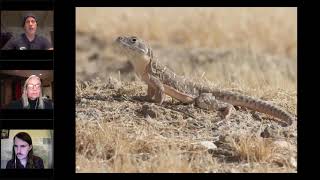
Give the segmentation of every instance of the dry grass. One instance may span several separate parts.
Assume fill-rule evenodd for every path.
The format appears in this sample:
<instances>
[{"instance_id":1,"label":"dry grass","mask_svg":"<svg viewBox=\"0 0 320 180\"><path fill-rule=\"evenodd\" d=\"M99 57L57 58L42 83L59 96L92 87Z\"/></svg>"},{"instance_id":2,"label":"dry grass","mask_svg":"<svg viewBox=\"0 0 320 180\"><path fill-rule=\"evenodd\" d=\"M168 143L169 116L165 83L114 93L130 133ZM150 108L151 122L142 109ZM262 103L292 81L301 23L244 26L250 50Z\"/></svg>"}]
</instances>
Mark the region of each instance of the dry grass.
<instances>
[{"instance_id":1,"label":"dry grass","mask_svg":"<svg viewBox=\"0 0 320 180\"><path fill-rule=\"evenodd\" d=\"M104 83L97 79L90 82L77 81L77 101L76 144L77 172L295 172L295 166L291 164L291 159L296 157L296 152L294 144L287 148L280 148L273 142L284 137L290 137L287 141L296 144L295 138L296 126L294 125L288 128L283 128L273 121L257 121L247 111L240 111L227 121L221 121L216 112L210 112L182 105L175 105L167 99L163 106L157 106L151 103L147 103L140 97L145 88L141 82L130 82L124 83L114 80ZM271 135L272 139L262 139L259 134L271 125L275 131L268 130ZM214 142L218 148L211 150L200 144L204 141ZM284 95L278 97L284 100Z\"/></svg>"},{"instance_id":2,"label":"dry grass","mask_svg":"<svg viewBox=\"0 0 320 180\"><path fill-rule=\"evenodd\" d=\"M296 122L291 126L285 128L274 122L272 117L258 113L258 118L248 109L240 109L227 121L222 121L217 112L202 110L192 106L183 105L168 98L161 107L142 98L146 93L146 85L136 77L127 59L115 54L111 47L111 43L117 36L125 34L136 35L150 42L158 59L176 72L218 88L240 92L272 102L296 115L297 93L297 64L296 60L297 42L297 8L124 8L76 8L77 42L76 125L76 172L296 172L297 132ZM210 149L200 144L204 141L214 143L218 148ZM269 136L262 138L261 134L266 132Z\"/></svg>"},{"instance_id":3,"label":"dry grass","mask_svg":"<svg viewBox=\"0 0 320 180\"><path fill-rule=\"evenodd\" d=\"M77 122L78 126L77 139L77 172L181 172L274 172L288 172L292 171L292 167L285 156L280 156L284 153L277 151L279 148L272 144L270 140L246 138L240 138L238 143L230 143L230 146L234 148L234 157L235 161L231 163L226 163L214 157L214 154L202 147L193 145L191 140L185 142L172 139L154 139L150 132L143 130L147 137L128 137L131 133L123 130L124 128L112 123L107 123L99 125L90 125L90 130L88 133L88 127L84 127L91 123ZM272 163L284 163L279 166ZM241 164L246 164L241 168Z\"/></svg>"},{"instance_id":4,"label":"dry grass","mask_svg":"<svg viewBox=\"0 0 320 180\"><path fill-rule=\"evenodd\" d=\"M272 158L276 156L276 148L278 147L273 146L272 142L269 140L264 139L260 137L252 137L248 136L250 137L243 137L238 140L238 142L233 141L233 145L240 160L250 162L261 162L259 163L268 162L272 162Z\"/></svg>"},{"instance_id":5,"label":"dry grass","mask_svg":"<svg viewBox=\"0 0 320 180\"><path fill-rule=\"evenodd\" d=\"M145 129L139 129L140 132L136 132L137 137L128 137L132 133L130 129L127 130L124 128L112 123L101 124L97 130L96 127L92 128L93 132L83 132L83 130L87 130L87 128L77 126L80 131L77 132L77 155L86 157L80 159L100 160L104 160L106 164L103 170L106 172L191 172L195 170L193 166L206 161L205 165L209 165L207 161L211 159L209 154L204 152L194 152L180 149L181 143L169 141L164 139L156 139L152 136L150 131ZM82 163L76 163L82 167L78 170L86 170L95 168L91 167L87 167ZM79 122L77 123L81 124L83 123ZM212 164L215 162L209 162Z\"/></svg>"}]
</instances>

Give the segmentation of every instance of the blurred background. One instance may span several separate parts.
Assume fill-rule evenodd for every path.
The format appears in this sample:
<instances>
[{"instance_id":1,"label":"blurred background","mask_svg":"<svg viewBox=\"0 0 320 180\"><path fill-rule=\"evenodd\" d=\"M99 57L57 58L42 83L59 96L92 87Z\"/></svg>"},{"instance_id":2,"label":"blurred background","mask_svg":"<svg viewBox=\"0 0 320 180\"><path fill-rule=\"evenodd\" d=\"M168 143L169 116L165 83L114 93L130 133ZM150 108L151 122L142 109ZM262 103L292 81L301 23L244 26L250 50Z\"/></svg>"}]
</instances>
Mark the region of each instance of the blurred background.
<instances>
[{"instance_id":1,"label":"blurred background","mask_svg":"<svg viewBox=\"0 0 320 180\"><path fill-rule=\"evenodd\" d=\"M119 35L134 35L140 37L150 44L153 49L156 58L179 74L194 77L199 77L226 86L233 84L251 88L269 87L273 89L279 89L296 90L297 70L297 7L188 7L178 7L138 8L132 7L128 8L116 7L77 7L76 12L76 77L80 80L91 80L97 77L106 79L110 76L131 80L135 80L132 67L127 58L117 55L112 49L112 43Z\"/></svg>"},{"instance_id":2,"label":"blurred background","mask_svg":"<svg viewBox=\"0 0 320 180\"><path fill-rule=\"evenodd\" d=\"M255 52L282 55L284 57L296 58L297 38L297 8L292 7L220 7L192 7L188 8L184 7L161 8L87 8L76 8L76 22L77 32L90 32L96 34L101 39L108 41L119 35L137 35L149 41L154 41L162 44L179 45L186 47L235 48L249 48Z\"/></svg>"}]
</instances>

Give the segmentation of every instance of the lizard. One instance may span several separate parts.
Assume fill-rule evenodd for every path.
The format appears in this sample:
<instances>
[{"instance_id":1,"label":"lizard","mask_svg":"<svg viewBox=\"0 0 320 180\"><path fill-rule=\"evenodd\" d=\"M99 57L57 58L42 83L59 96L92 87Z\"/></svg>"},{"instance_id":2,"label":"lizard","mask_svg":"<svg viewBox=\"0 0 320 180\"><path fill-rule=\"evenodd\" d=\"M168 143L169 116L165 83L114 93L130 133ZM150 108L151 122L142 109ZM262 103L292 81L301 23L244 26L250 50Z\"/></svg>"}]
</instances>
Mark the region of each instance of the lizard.
<instances>
[{"instance_id":1,"label":"lizard","mask_svg":"<svg viewBox=\"0 0 320 180\"><path fill-rule=\"evenodd\" d=\"M180 76L154 58L152 49L145 41L135 36L118 36L114 42L115 45L120 52L128 57L134 68L135 72L147 85L147 97L160 105L164 102L166 94L167 95L185 104L189 104L194 103L198 108L209 110L217 110L222 113L223 118L229 118L231 114L234 110L234 106L239 106L270 115L279 119L285 122L287 126L291 125L294 119L292 115L286 111L275 105L263 100L235 92L228 91L210 87L205 85L204 83L199 83Z\"/></svg>"}]
</instances>

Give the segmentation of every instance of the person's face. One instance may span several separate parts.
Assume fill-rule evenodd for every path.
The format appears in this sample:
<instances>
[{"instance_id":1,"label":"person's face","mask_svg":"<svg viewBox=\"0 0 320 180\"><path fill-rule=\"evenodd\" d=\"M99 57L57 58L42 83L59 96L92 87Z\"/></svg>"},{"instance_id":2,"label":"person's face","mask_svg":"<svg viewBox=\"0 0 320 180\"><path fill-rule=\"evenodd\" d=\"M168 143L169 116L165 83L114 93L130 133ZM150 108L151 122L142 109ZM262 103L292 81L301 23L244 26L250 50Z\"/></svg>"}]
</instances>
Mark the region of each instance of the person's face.
<instances>
[{"instance_id":1,"label":"person's face","mask_svg":"<svg viewBox=\"0 0 320 180\"><path fill-rule=\"evenodd\" d=\"M41 85L41 84L40 80L36 77L32 77L27 84L27 97L32 100L36 100L35 99L40 97Z\"/></svg>"},{"instance_id":2,"label":"person's face","mask_svg":"<svg viewBox=\"0 0 320 180\"><path fill-rule=\"evenodd\" d=\"M14 146L15 154L19 160L22 160L27 158L29 152L32 148L32 145L30 145L25 141L23 141L23 140L16 137L14 141Z\"/></svg>"},{"instance_id":3,"label":"person's face","mask_svg":"<svg viewBox=\"0 0 320 180\"><path fill-rule=\"evenodd\" d=\"M37 23L35 19L32 17L28 17L25 22L24 27L26 33L29 34L35 34L36 32L37 27Z\"/></svg>"}]
</instances>

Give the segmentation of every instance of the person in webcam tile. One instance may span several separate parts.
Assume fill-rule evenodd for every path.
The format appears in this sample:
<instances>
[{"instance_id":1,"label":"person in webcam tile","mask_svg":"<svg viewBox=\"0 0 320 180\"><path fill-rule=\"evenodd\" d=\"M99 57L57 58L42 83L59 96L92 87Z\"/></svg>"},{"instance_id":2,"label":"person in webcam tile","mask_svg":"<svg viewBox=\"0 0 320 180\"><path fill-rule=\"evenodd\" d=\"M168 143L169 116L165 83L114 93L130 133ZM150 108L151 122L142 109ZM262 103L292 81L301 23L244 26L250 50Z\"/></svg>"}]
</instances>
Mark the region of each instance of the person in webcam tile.
<instances>
[{"instance_id":1,"label":"person in webcam tile","mask_svg":"<svg viewBox=\"0 0 320 180\"><path fill-rule=\"evenodd\" d=\"M21 35L15 38L11 38L5 45L2 49L3 50L53 50L52 44L44 37L36 34L37 28L37 19L35 15L31 14L27 14L24 18L22 24L23 27L25 32L21 34Z\"/></svg>"},{"instance_id":2,"label":"person in webcam tile","mask_svg":"<svg viewBox=\"0 0 320 180\"><path fill-rule=\"evenodd\" d=\"M39 77L35 75L31 75L25 82L25 83L23 87L23 92L20 100L11 102L6 108L9 109L53 109L53 102L50 100L42 96L41 81Z\"/></svg>"},{"instance_id":3,"label":"person in webcam tile","mask_svg":"<svg viewBox=\"0 0 320 180\"><path fill-rule=\"evenodd\" d=\"M33 153L33 149L32 140L29 134L25 132L20 132L14 136L13 141L12 155L12 159L7 162L6 169L44 169L44 165L43 160L39 157L34 155Z\"/></svg>"}]
</instances>

